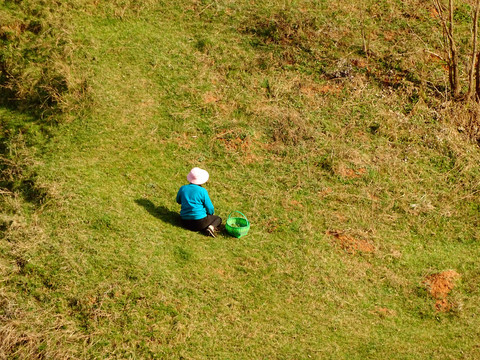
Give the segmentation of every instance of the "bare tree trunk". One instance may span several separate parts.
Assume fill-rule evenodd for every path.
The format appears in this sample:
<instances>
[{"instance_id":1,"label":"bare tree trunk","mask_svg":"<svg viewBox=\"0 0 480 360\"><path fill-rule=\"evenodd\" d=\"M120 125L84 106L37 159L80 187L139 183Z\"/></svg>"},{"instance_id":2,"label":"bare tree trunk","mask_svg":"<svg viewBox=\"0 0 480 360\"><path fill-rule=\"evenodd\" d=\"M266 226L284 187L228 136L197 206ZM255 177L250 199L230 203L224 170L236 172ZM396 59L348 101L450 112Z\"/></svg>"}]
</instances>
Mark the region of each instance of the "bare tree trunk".
<instances>
[{"instance_id":1,"label":"bare tree trunk","mask_svg":"<svg viewBox=\"0 0 480 360\"><path fill-rule=\"evenodd\" d=\"M460 91L458 72L458 56L453 33L454 35L453 29L454 31L453 20L453 13L454 9L453 4L453 0L449 0L449 30L450 48L452 63L452 82L451 84L454 98L458 98Z\"/></svg>"},{"instance_id":2,"label":"bare tree trunk","mask_svg":"<svg viewBox=\"0 0 480 360\"><path fill-rule=\"evenodd\" d=\"M480 53L477 53L476 56L476 91L475 89L476 96L476 100L479 101L480 101Z\"/></svg>"},{"instance_id":3,"label":"bare tree trunk","mask_svg":"<svg viewBox=\"0 0 480 360\"><path fill-rule=\"evenodd\" d=\"M473 23L474 21L473 28L473 32L472 51L471 62L469 72L469 83L467 97L468 100L471 100L474 94L474 78L476 67L477 54L478 32L478 19L480 8L480 0L476 0L476 2ZM476 74L477 84L478 82L478 78L479 74L477 70Z\"/></svg>"},{"instance_id":4,"label":"bare tree trunk","mask_svg":"<svg viewBox=\"0 0 480 360\"><path fill-rule=\"evenodd\" d=\"M449 69L449 82L452 94L454 98L458 98L460 94L459 78L458 73L458 56L454 36L453 12L454 8L453 4L453 0L449 0L449 12L447 16L445 16L444 10L439 0L434 0L434 5L439 15L445 35L446 48L447 58L447 62Z\"/></svg>"}]
</instances>

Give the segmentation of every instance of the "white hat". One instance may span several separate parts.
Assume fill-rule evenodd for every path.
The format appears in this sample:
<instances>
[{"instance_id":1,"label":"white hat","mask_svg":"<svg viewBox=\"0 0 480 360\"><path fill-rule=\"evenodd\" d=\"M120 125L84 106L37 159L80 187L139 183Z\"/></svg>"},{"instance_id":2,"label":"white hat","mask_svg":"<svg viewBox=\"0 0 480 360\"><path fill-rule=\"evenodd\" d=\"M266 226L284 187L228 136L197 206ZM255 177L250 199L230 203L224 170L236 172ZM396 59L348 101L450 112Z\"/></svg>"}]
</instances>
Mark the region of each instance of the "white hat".
<instances>
[{"instance_id":1,"label":"white hat","mask_svg":"<svg viewBox=\"0 0 480 360\"><path fill-rule=\"evenodd\" d=\"M192 184L201 185L207 182L209 178L209 173L205 170L195 167L190 172L187 176L187 180Z\"/></svg>"}]
</instances>

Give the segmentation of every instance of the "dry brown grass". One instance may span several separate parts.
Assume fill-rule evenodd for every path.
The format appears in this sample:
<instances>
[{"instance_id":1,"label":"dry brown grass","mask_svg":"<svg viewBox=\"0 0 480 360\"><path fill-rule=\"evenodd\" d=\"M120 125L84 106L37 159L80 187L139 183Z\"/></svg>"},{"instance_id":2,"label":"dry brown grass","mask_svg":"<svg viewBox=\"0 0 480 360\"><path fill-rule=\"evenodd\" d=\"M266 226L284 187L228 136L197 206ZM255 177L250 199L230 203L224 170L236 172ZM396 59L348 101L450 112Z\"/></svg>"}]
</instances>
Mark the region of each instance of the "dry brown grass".
<instances>
[{"instance_id":1,"label":"dry brown grass","mask_svg":"<svg viewBox=\"0 0 480 360\"><path fill-rule=\"evenodd\" d=\"M69 345L74 343L83 344L87 350L88 336L85 336L75 330L70 330L73 326L61 317L55 317L51 314L46 314L41 311L37 314L38 318L32 317L33 314L28 315L15 309L15 304L12 304L12 300L2 298L0 301L2 306L7 306L8 313L4 312L0 319L2 323L0 326L0 359L5 360L14 358L25 360L30 359L34 360L47 359L78 359L82 352L77 349L74 351L69 350ZM52 324L41 322L40 317L45 321L48 317Z\"/></svg>"},{"instance_id":2,"label":"dry brown grass","mask_svg":"<svg viewBox=\"0 0 480 360\"><path fill-rule=\"evenodd\" d=\"M45 119L52 120L55 114L73 111L78 112L87 108L90 104L88 100L88 85L85 80L86 76L72 66L72 54L80 48L71 39L72 31L69 25L68 17L70 6L75 7L75 3L64 6L45 3L41 8L19 2L14 6L15 11L4 11L0 13L3 23L0 29L0 40L6 45L1 48L0 73L0 89L2 96L1 100L2 104L28 112ZM52 16L52 12L62 13L60 16Z\"/></svg>"},{"instance_id":3,"label":"dry brown grass","mask_svg":"<svg viewBox=\"0 0 480 360\"><path fill-rule=\"evenodd\" d=\"M352 254L356 254L357 252L364 253L371 253L375 252L375 246L368 240L364 238L359 237L355 237L342 231L330 230L326 234L334 239L335 244L336 244L348 253Z\"/></svg>"},{"instance_id":4,"label":"dry brown grass","mask_svg":"<svg viewBox=\"0 0 480 360\"><path fill-rule=\"evenodd\" d=\"M439 112L440 116L444 119L444 121L452 124L460 134L464 135L480 146L480 104L473 102L468 103L447 103ZM457 138L455 142L461 140L461 136L456 136Z\"/></svg>"}]
</instances>

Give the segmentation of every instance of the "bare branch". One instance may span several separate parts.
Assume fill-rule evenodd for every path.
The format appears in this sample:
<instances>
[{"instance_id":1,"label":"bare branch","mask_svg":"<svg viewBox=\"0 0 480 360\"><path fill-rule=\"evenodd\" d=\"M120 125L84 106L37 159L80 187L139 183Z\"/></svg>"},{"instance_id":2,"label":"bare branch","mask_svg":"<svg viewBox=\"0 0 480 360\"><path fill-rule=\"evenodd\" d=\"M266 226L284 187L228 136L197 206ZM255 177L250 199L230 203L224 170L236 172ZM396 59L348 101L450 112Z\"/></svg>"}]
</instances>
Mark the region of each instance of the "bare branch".
<instances>
[{"instance_id":1,"label":"bare branch","mask_svg":"<svg viewBox=\"0 0 480 360\"><path fill-rule=\"evenodd\" d=\"M473 22L473 38L472 45L473 49L472 50L471 61L469 71L469 83L467 96L468 100L472 98L474 91L474 81L475 67L475 63L477 56L478 32L478 18L480 10L480 0L476 0L474 16ZM477 72L477 79L479 75Z\"/></svg>"},{"instance_id":2,"label":"bare branch","mask_svg":"<svg viewBox=\"0 0 480 360\"><path fill-rule=\"evenodd\" d=\"M442 56L427 49L424 51L432 55L440 60L444 61L448 63L448 59L446 59Z\"/></svg>"}]
</instances>

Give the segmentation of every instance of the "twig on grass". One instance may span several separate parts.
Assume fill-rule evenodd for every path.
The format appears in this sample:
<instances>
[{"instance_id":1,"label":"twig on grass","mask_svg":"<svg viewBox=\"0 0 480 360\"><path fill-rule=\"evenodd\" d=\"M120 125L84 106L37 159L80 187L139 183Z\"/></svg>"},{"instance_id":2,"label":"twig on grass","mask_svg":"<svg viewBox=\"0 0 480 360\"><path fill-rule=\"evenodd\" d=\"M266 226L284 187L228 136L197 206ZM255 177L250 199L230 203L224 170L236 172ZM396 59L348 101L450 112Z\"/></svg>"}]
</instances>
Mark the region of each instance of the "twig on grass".
<instances>
[{"instance_id":1,"label":"twig on grass","mask_svg":"<svg viewBox=\"0 0 480 360\"><path fill-rule=\"evenodd\" d=\"M213 2L212 2L208 5L203 8L198 14L199 15L200 15L213 5L215 2L214 0Z\"/></svg>"}]
</instances>

